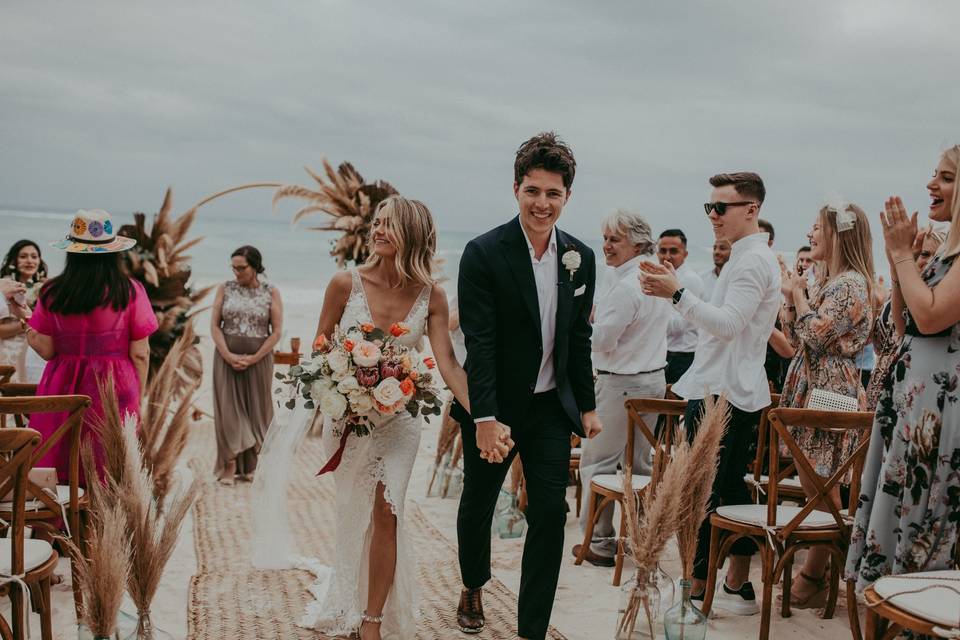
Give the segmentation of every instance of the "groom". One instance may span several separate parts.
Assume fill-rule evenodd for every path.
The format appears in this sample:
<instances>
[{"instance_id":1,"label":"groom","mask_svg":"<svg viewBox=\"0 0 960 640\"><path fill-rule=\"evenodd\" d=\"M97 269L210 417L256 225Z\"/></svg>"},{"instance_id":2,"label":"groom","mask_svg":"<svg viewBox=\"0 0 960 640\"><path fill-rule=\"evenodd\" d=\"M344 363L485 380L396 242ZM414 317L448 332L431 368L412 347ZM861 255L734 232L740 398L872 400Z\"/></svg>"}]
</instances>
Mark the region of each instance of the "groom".
<instances>
[{"instance_id":1,"label":"groom","mask_svg":"<svg viewBox=\"0 0 960 640\"><path fill-rule=\"evenodd\" d=\"M521 457L529 502L526 514L529 525L524 546L519 601L519 636L531 640L543 639L547 631L562 559L571 432L593 438L602 428L595 410L589 322L595 283L594 253L583 243L554 227L570 195L576 165L572 152L553 132L538 134L523 144L516 153L514 192L520 211L517 217L469 242L460 261L458 289L460 321L466 340L470 414L457 404L451 413L462 425L465 477L458 517L459 564L464 585L456 618L464 633L478 633L483 629L482 587L490 578L491 522L499 493L515 454Z\"/></svg>"}]
</instances>

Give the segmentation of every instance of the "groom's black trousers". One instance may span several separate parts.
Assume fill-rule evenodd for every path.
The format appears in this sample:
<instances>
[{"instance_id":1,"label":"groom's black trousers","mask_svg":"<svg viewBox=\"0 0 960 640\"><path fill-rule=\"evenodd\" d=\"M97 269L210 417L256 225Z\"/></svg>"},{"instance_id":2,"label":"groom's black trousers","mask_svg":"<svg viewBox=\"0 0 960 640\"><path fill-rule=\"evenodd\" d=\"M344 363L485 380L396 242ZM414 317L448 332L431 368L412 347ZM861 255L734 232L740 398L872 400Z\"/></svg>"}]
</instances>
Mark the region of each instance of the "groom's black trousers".
<instances>
[{"instance_id":1,"label":"groom's black trousers","mask_svg":"<svg viewBox=\"0 0 960 640\"><path fill-rule=\"evenodd\" d=\"M519 454L522 462L528 499L526 515L528 526L523 553L518 608L518 635L535 640L545 638L553 605L563 553L564 531L566 516L566 490L569 472L571 421L564 411L555 390L535 395L523 423L509 425L516 445L504 463L492 464L480 458L476 442L476 426L470 422L461 425L464 455L464 486L457 519L460 568L464 585L469 588L480 588L490 579L491 525L498 496L514 456Z\"/></svg>"}]
</instances>

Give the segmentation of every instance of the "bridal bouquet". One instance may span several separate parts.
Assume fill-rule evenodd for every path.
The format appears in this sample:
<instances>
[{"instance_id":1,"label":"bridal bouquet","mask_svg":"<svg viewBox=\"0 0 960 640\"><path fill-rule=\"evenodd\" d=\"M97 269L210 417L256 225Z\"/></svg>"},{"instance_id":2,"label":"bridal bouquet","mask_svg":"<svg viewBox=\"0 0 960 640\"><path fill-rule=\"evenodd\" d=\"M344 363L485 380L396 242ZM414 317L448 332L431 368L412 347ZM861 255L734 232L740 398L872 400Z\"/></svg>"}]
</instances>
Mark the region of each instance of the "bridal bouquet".
<instances>
[{"instance_id":1,"label":"bridal bouquet","mask_svg":"<svg viewBox=\"0 0 960 640\"><path fill-rule=\"evenodd\" d=\"M331 420L338 435L344 436L351 431L359 436L368 435L382 417L390 417L405 410L411 417L441 415L443 402L436 385L435 362L431 357L421 358L396 340L410 331L403 323L394 323L386 333L370 324L363 323L343 331L338 327L329 341L323 335L314 343L311 358L291 368L286 374L277 373L276 378L295 387L295 394L285 405L292 410L301 396L306 409L316 409Z\"/></svg>"}]
</instances>

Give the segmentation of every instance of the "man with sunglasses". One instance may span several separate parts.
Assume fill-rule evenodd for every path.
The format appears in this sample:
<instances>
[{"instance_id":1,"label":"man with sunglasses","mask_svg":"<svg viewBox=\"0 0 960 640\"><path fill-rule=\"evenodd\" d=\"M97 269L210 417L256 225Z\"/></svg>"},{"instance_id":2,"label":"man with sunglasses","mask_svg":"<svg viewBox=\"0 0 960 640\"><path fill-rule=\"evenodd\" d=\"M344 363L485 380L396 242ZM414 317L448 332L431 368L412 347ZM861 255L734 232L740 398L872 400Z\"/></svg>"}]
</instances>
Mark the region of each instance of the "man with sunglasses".
<instances>
[{"instance_id":1,"label":"man with sunglasses","mask_svg":"<svg viewBox=\"0 0 960 640\"><path fill-rule=\"evenodd\" d=\"M713 188L710 200L704 207L713 227L716 239L731 242L730 259L721 271L709 301L703 300L684 289L671 266L641 264L641 280L644 293L671 299L679 313L699 327L699 338L693 364L671 390L688 401L685 423L690 426L688 437L692 438L699 424L705 394L726 396L731 406L730 421L722 442L710 504L711 511L722 505L749 504L753 502L743 478L749 462L761 411L771 402L764 367L767 341L771 334L781 302L779 265L768 243L768 234L761 232L758 223L759 212L765 196L765 188L759 175L748 172L714 175L709 181ZM733 545L726 580L714 599L717 606L742 616L758 612L755 593L749 579L750 556L757 550L752 540L742 539ZM700 531L694 571L693 594L702 598L709 556L710 524L706 520Z\"/></svg>"}]
</instances>

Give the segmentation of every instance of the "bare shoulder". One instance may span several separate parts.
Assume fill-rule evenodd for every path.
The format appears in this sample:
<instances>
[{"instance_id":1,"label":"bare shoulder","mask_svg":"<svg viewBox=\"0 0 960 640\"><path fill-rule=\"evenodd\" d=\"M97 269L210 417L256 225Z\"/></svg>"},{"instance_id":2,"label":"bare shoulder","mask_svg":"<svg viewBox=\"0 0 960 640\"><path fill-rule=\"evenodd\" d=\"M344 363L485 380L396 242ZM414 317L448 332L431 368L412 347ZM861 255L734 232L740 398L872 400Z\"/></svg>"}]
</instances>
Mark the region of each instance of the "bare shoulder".
<instances>
[{"instance_id":1,"label":"bare shoulder","mask_svg":"<svg viewBox=\"0 0 960 640\"><path fill-rule=\"evenodd\" d=\"M346 300L349 296L352 289L352 274L348 271L338 271L330 280L327 287L327 296L333 296Z\"/></svg>"},{"instance_id":2,"label":"bare shoulder","mask_svg":"<svg viewBox=\"0 0 960 640\"><path fill-rule=\"evenodd\" d=\"M448 305L446 293L443 287L438 283L433 285L430 293L429 308L431 312L438 312L447 309Z\"/></svg>"}]
</instances>

